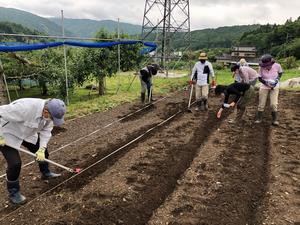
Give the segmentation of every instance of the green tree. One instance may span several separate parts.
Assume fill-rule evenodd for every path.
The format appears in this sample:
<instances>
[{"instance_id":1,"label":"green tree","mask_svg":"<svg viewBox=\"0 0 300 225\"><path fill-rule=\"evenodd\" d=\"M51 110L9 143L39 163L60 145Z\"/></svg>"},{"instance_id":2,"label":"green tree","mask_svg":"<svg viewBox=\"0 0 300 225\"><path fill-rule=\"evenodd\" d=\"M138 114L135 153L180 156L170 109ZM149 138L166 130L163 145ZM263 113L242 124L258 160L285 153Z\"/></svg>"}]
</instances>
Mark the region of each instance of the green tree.
<instances>
[{"instance_id":1,"label":"green tree","mask_svg":"<svg viewBox=\"0 0 300 225\"><path fill-rule=\"evenodd\" d=\"M1 60L0 63L0 105L3 105L8 103L8 100L6 92L6 88L4 82L4 71Z\"/></svg>"},{"instance_id":2,"label":"green tree","mask_svg":"<svg viewBox=\"0 0 300 225\"><path fill-rule=\"evenodd\" d=\"M297 20L293 21L291 19L287 20L285 24L281 25L271 25L269 24L261 26L257 29L249 32L245 32L242 36L239 41L243 45L253 45L257 48L259 53L262 54L267 52L273 54L274 56L282 58L282 57L295 56L298 60L300 57L299 48L300 26L300 16Z\"/></svg>"},{"instance_id":3,"label":"green tree","mask_svg":"<svg viewBox=\"0 0 300 225\"><path fill-rule=\"evenodd\" d=\"M110 77L114 75L118 70L118 57L117 46L113 47L103 48L90 49L92 48L77 49L72 61L72 72L78 83L81 85L87 80L91 78L95 78L98 82L99 86L99 95L105 95L105 88L104 81L105 77ZM138 68L143 59L139 52L141 45L137 44L138 45L120 45L120 66L122 71L127 71ZM112 34L108 34L105 30L101 30L96 34L96 38L101 39L111 39L116 35ZM121 38L127 37L126 35L122 35Z\"/></svg>"},{"instance_id":4,"label":"green tree","mask_svg":"<svg viewBox=\"0 0 300 225\"><path fill-rule=\"evenodd\" d=\"M73 73L76 80L81 85L87 80L91 78L95 78L98 82L99 86L99 95L105 95L105 89L104 80L106 76L111 76L117 72L117 55L115 50L111 47L108 48L98 48L94 49L90 48L79 49L75 54L73 58L73 62L71 68L72 73ZM102 39L108 39L112 37L103 30L100 30L96 35L97 38Z\"/></svg>"}]
</instances>

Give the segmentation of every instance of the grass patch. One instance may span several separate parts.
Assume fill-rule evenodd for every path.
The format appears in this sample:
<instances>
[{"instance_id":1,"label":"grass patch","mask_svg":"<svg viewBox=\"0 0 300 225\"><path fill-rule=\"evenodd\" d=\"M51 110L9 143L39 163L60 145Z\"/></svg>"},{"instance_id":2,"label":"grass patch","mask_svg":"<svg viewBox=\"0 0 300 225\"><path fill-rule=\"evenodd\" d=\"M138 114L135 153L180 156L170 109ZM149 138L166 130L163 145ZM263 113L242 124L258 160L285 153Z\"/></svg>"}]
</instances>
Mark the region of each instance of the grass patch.
<instances>
[{"instance_id":1,"label":"grass patch","mask_svg":"<svg viewBox=\"0 0 300 225\"><path fill-rule=\"evenodd\" d=\"M96 85L96 82L87 82L81 87L76 87L73 93L68 94L70 103L67 108L67 113L65 117L67 119L74 118L96 112L107 110L123 103L128 102L132 102L140 97L140 81L138 76L132 75L132 73L123 73L120 75L106 78L106 93L103 97L98 95L98 90L90 90L85 88L86 85L92 84ZM182 88L186 83L189 78L188 77L176 78L166 78L154 77L153 82L153 95L162 95ZM39 98L50 98L55 96L41 96L39 88L35 87L19 91L16 91L17 87L13 86L10 86L11 99L14 100L20 98L30 97ZM117 92L118 86L120 91ZM129 87L132 82L131 88Z\"/></svg>"},{"instance_id":2,"label":"grass patch","mask_svg":"<svg viewBox=\"0 0 300 225\"><path fill-rule=\"evenodd\" d=\"M70 102L66 116L67 119L74 118L84 115L96 112L107 110L123 103L128 102L132 102L140 97L140 81L138 76L134 76L132 72L128 72L106 79L106 86L107 88L105 96L99 96L97 90L92 91L84 87L92 83L96 86L97 82L87 82L81 87L75 87L74 93L70 93L69 98ZM154 76L153 83L153 95L162 95L179 89L186 85L186 83L191 77L187 76L179 78L163 78ZM50 98L55 96L41 96L40 89L36 87L27 89L20 91L16 91L18 87L10 86L10 92L12 100L25 97L46 98ZM217 84L229 84L234 82L230 70L226 69L227 70L215 70L216 76ZM283 81L291 78L300 76L300 70L295 69L293 70L286 70L281 80ZM186 71L176 71L179 73L186 73ZM132 82L132 86L128 89L131 82ZM118 86L120 91L117 92ZM299 91L299 88L295 89Z\"/></svg>"}]
</instances>

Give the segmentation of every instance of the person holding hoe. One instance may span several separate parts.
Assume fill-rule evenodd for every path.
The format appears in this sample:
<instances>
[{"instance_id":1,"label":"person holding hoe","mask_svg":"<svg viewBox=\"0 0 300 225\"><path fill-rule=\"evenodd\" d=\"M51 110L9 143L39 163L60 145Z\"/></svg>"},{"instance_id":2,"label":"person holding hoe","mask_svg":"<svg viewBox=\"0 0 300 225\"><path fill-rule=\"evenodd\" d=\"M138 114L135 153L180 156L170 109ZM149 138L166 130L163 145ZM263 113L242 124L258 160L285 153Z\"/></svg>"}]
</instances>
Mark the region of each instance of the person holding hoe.
<instances>
[{"instance_id":1,"label":"person holding hoe","mask_svg":"<svg viewBox=\"0 0 300 225\"><path fill-rule=\"evenodd\" d=\"M156 75L158 71L160 68L158 64L150 64L140 70L140 74L141 90L141 103L144 104L145 102L146 94L146 90L147 92L149 102L154 100L152 97L153 92L152 81L152 76Z\"/></svg>"},{"instance_id":2,"label":"person holding hoe","mask_svg":"<svg viewBox=\"0 0 300 225\"><path fill-rule=\"evenodd\" d=\"M64 116L66 109L64 102L58 99L53 99L45 100L36 98L22 98L24 99L19 99L7 105L0 106L0 149L7 163L6 178L7 176L7 188L11 202L18 204L25 203L26 199L20 192L19 176L21 171L21 159L18 150L21 145L27 147L31 152L36 154L36 159L38 163L40 171L42 174L41 178L44 179L59 177L60 175L50 171L48 163L43 161L49 156L47 149L47 145L51 137L51 133L53 126L61 126L64 122Z\"/></svg>"},{"instance_id":3,"label":"person holding hoe","mask_svg":"<svg viewBox=\"0 0 300 225\"><path fill-rule=\"evenodd\" d=\"M213 84L215 81L214 77L215 77L214 71L211 63L207 60L208 58L206 53L205 52L201 52L199 57L199 61L195 63L194 67L193 68L190 83L190 85L195 84L195 89L197 106L195 110L197 111L201 109L203 103L203 108L208 111L208 104L209 84L209 76L211 75L213 79Z\"/></svg>"}]
</instances>

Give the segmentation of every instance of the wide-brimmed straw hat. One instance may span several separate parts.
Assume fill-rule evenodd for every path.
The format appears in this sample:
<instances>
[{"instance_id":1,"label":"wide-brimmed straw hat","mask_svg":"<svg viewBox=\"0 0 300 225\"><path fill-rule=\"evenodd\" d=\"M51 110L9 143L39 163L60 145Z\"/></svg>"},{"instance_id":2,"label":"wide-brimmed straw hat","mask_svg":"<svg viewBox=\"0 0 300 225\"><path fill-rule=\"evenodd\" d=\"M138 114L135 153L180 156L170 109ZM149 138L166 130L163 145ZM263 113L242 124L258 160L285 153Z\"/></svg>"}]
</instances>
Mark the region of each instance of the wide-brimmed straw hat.
<instances>
[{"instance_id":1,"label":"wide-brimmed straw hat","mask_svg":"<svg viewBox=\"0 0 300 225\"><path fill-rule=\"evenodd\" d=\"M208 58L206 53L205 52L201 52L199 56L200 61L202 59L203 60L207 60Z\"/></svg>"}]
</instances>

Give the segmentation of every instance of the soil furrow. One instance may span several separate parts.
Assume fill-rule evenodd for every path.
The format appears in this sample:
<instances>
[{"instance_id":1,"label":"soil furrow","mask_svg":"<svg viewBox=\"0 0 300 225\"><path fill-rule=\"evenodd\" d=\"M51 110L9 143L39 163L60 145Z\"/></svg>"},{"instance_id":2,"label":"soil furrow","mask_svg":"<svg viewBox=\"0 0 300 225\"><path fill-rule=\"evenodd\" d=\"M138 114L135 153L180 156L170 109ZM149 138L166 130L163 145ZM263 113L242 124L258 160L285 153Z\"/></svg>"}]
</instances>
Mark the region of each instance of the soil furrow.
<instances>
[{"instance_id":1,"label":"soil furrow","mask_svg":"<svg viewBox=\"0 0 300 225\"><path fill-rule=\"evenodd\" d=\"M156 106L154 111L145 112L145 116L149 116L153 120L145 120L141 118L138 120L135 119L135 115L132 115L126 123L117 123L110 127L102 130L95 134L73 145L67 147L57 154L51 155L51 159L65 165L84 168L85 166L89 165L93 162L111 152L117 147L122 145L128 142L128 137L131 138L135 137L138 133L147 129L160 122L162 117L164 117L165 107L166 102L178 102L176 109L180 109L182 100L186 97L182 94L180 98L176 97L176 100L168 97L165 102L160 105L160 103ZM23 193L29 200L34 198L40 194L53 187L71 175L65 173L61 178L45 183L39 180L39 173L36 168L36 166L30 166L22 169L21 179L22 191ZM4 215L16 208L8 202L6 190L5 180L3 178L0 188L2 197L0 199L0 206L1 204L0 216ZM57 137L62 139L69 138L70 133L66 132L66 133ZM73 128L72 132L78 131L79 134L84 132L80 125L75 131ZM53 168L55 170L59 171L59 169Z\"/></svg>"},{"instance_id":2,"label":"soil furrow","mask_svg":"<svg viewBox=\"0 0 300 225\"><path fill-rule=\"evenodd\" d=\"M187 169L195 154L195 151L207 137L210 133L207 129L208 126L215 130L221 121L215 123L215 108L213 111L194 114L184 114L169 125L156 131L140 142L135 145L112 166L101 174L101 167L96 167L91 170L91 175L93 179L82 177L84 186L82 186L81 180L77 179L73 182L67 185L68 188L61 189L58 193L50 195L37 202L38 207L33 206L33 211L41 215L39 211L40 204L50 203L55 205L59 200L67 204L63 208L63 216L67 213L70 217L71 221L66 221L65 224L74 223L80 223L79 221L83 219L85 224L101 224L98 217L103 218L102 224L110 224L104 221L109 218L112 221L124 220L126 224L139 224L143 221L146 222L152 214L152 211L156 209L173 190L179 177ZM131 193L125 195L106 194L102 193L103 188L102 185L94 186L94 183L106 176L110 173L118 171L117 174L110 175L103 185L108 185L111 192L119 189L112 184L119 179L118 174L121 176L123 171L117 170L120 165L126 168L126 177L123 177L125 186L130 186ZM51 220L48 219L47 223L57 220L54 224L59 223L62 208L53 209L53 216ZM176 105L171 104L166 106L165 112L172 112L176 109ZM113 196L109 204L102 199L105 195ZM26 218L18 218L17 220L24 224L27 224ZM103 204L94 209L95 200ZM146 183L140 184L138 179L143 179L147 177ZM169 134L175 130L179 132L174 136ZM144 149L145 145L150 146L150 152ZM156 154L153 154L152 147L159 145L157 149L154 147ZM80 209L80 218L78 215L78 210L82 205L85 209ZM198 119L200 123L193 124L194 119ZM75 216L71 216L72 213L77 213L77 218L75 222ZM195 143L189 143L191 137ZM33 225L39 221L31 221ZM123 200L133 198L132 201ZM93 145L98 145L96 140ZM200 133L205 135L199 137ZM196 131L190 128L197 128ZM143 172L139 171L140 166ZM178 145L178 141L183 143ZM135 175L136 182L133 181ZM92 187L93 191L88 191ZM90 209L92 213L87 213ZM144 162L147 166L143 167ZM57 196L63 196L58 199ZM82 196L76 198L73 196Z\"/></svg>"},{"instance_id":3,"label":"soil furrow","mask_svg":"<svg viewBox=\"0 0 300 225\"><path fill-rule=\"evenodd\" d=\"M106 224L118 224L135 225L139 224L208 225L258 225L265 224L296 225L300 222L299 207L299 190L300 170L299 147L300 115L299 92L282 91L279 96L279 127L271 127L271 115L267 109L263 116L264 123L254 124L254 118L257 107L257 97L244 111L228 109L221 120L216 119L216 113L221 101L213 97L209 100L211 110L191 113L184 112L166 124L146 135L117 154L100 163L54 190L36 199L4 219L0 224L45 224L50 225L67 224L82 225ZM64 164L84 167L90 165L126 143L154 125L186 106L187 94L182 92L148 109L80 141L51 156L53 160ZM22 191L30 200L67 178L70 174L64 173L62 178L46 184L36 179L40 174L27 168L22 171ZM84 120L85 124L75 121L71 129L62 130L52 139L62 143L73 138L67 135L79 135L85 133L84 126L96 128L94 122L101 121L101 113ZM0 203L5 206L6 193L2 182ZM2 217L15 209L8 203L8 207L0 212ZM130 111L121 111L114 115L116 119Z\"/></svg>"},{"instance_id":4,"label":"soil furrow","mask_svg":"<svg viewBox=\"0 0 300 225\"><path fill-rule=\"evenodd\" d=\"M256 224L256 215L258 208L266 192L267 184L269 179L268 175L269 151L269 124L254 126L252 121L255 109L248 108L246 112L241 117L240 112L230 115L229 119L216 131L211 135L206 143L202 145L190 168L181 179L177 188L168 199L154 214L149 223L150 225L159 224L178 224L225 225Z\"/></svg>"},{"instance_id":5,"label":"soil furrow","mask_svg":"<svg viewBox=\"0 0 300 225\"><path fill-rule=\"evenodd\" d=\"M280 109L279 113L280 127L271 129L270 135L271 148L270 155L271 159L270 170L270 178L268 186L267 194L257 216L258 221L262 224L270 225L277 224L288 225L293 224L300 224L300 191L300 156L299 152L300 136L300 122L299 118L300 114L300 92L288 92L282 91L280 94Z\"/></svg>"}]
</instances>

